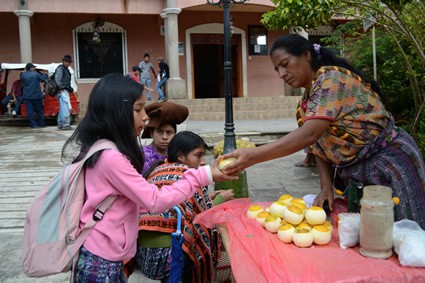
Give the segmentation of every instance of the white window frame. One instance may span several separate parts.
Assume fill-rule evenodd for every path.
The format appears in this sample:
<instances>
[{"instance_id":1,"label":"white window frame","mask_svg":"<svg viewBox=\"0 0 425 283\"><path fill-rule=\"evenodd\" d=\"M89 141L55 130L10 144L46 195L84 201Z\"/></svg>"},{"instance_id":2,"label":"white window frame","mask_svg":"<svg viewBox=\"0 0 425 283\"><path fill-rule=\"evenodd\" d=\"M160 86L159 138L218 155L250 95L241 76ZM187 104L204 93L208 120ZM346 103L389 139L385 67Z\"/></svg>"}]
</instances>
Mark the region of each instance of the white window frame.
<instances>
[{"instance_id":1,"label":"white window frame","mask_svg":"<svg viewBox=\"0 0 425 283\"><path fill-rule=\"evenodd\" d=\"M73 29L73 36L74 56L75 60L74 61L76 76L79 83L95 83L101 78L80 78L79 54L78 53L78 33L88 33L93 32L93 22L87 22ZM128 73L128 64L127 45L127 41L126 30L120 26L116 24L109 22L104 22L104 25L99 28L99 33L109 33L107 32L116 33L121 33L122 37L122 46L123 62L123 66L124 74Z\"/></svg>"}]
</instances>

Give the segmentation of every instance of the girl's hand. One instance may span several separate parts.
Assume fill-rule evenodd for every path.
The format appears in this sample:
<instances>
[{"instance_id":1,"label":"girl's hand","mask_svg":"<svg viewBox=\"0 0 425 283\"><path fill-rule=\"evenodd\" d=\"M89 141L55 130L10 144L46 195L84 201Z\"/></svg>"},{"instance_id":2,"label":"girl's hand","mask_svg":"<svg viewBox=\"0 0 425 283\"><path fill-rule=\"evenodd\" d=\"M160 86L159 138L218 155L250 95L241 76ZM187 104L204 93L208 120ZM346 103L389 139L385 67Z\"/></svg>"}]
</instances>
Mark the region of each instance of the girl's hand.
<instances>
[{"instance_id":1,"label":"girl's hand","mask_svg":"<svg viewBox=\"0 0 425 283\"><path fill-rule=\"evenodd\" d=\"M233 176L229 174L226 174L221 171L220 170L218 164L219 164L219 160L222 159L222 156L219 156L214 162L211 166L211 171L214 183L215 182L230 180L237 180L238 178L238 176Z\"/></svg>"},{"instance_id":2,"label":"girl's hand","mask_svg":"<svg viewBox=\"0 0 425 283\"><path fill-rule=\"evenodd\" d=\"M223 197L224 201L233 200L235 197L235 192L234 194L233 189L230 189L226 190L219 190L217 191L219 195L221 195Z\"/></svg>"}]
</instances>

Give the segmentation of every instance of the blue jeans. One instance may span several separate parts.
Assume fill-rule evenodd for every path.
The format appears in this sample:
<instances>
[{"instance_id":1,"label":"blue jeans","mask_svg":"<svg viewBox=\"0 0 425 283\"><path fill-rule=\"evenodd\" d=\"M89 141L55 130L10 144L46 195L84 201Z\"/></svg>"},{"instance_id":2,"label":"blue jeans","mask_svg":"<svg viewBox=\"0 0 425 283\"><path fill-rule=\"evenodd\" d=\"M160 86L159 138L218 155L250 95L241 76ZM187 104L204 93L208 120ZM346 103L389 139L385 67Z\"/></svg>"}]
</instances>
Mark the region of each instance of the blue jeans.
<instances>
[{"instance_id":1,"label":"blue jeans","mask_svg":"<svg viewBox=\"0 0 425 283\"><path fill-rule=\"evenodd\" d=\"M159 95L158 100L164 100L165 98L164 92L163 92L162 88L165 84L168 79L169 78L165 76L165 77L162 78L158 83L156 87L156 89Z\"/></svg>"},{"instance_id":2,"label":"blue jeans","mask_svg":"<svg viewBox=\"0 0 425 283\"><path fill-rule=\"evenodd\" d=\"M9 102L13 100L13 95L8 95L1 101L3 113L2 114L6 113L7 109L7 104L8 106ZM20 114L20 106L22 103L24 99L23 96L19 96L17 97L16 98L17 102L16 100L15 106L13 110L18 114Z\"/></svg>"},{"instance_id":3,"label":"blue jeans","mask_svg":"<svg viewBox=\"0 0 425 283\"><path fill-rule=\"evenodd\" d=\"M36 128L37 126L41 127L45 126L44 120L43 109L43 98L39 99L26 99L26 104L28 116L31 128ZM37 113L38 119L37 123L35 122L34 117L34 111Z\"/></svg>"},{"instance_id":4,"label":"blue jeans","mask_svg":"<svg viewBox=\"0 0 425 283\"><path fill-rule=\"evenodd\" d=\"M142 84L147 86L147 87L151 88L151 78L141 78L141 82ZM147 95L148 99L152 100L150 99L152 99L151 93L152 92L148 90Z\"/></svg>"},{"instance_id":5,"label":"blue jeans","mask_svg":"<svg viewBox=\"0 0 425 283\"><path fill-rule=\"evenodd\" d=\"M71 112L72 108L68 91L64 90L62 90L58 93L57 97L59 101L60 108L59 112L57 116L58 128L62 128L70 126L71 118L70 120Z\"/></svg>"}]
</instances>

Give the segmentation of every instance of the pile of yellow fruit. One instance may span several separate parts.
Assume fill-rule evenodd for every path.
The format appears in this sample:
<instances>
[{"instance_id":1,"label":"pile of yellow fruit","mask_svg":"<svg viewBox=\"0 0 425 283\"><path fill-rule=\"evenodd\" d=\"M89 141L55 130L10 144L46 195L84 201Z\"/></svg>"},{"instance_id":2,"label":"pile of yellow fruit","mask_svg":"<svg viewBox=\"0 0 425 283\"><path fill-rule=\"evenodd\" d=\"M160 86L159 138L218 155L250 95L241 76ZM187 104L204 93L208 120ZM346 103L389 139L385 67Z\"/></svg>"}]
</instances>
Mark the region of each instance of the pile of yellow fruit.
<instances>
[{"instance_id":1,"label":"pile of yellow fruit","mask_svg":"<svg viewBox=\"0 0 425 283\"><path fill-rule=\"evenodd\" d=\"M289 243L293 242L297 247L309 247L314 243L318 245L327 245L331 240L331 236L333 228L331 223L326 218L326 213L321 207L313 206L306 208L306 204L302 198L294 198L288 194L284 194L277 200L264 210L260 205L252 205L248 208L247 217L255 220L263 227L271 233L277 233L278 238L285 243Z\"/></svg>"},{"instance_id":2,"label":"pile of yellow fruit","mask_svg":"<svg viewBox=\"0 0 425 283\"><path fill-rule=\"evenodd\" d=\"M255 147L255 144L247 140L239 139L237 139L236 142L236 147L239 148L251 148ZM224 148L224 140L221 141L216 143L214 147L214 151L215 157L219 157L218 156L223 154Z\"/></svg>"}]
</instances>

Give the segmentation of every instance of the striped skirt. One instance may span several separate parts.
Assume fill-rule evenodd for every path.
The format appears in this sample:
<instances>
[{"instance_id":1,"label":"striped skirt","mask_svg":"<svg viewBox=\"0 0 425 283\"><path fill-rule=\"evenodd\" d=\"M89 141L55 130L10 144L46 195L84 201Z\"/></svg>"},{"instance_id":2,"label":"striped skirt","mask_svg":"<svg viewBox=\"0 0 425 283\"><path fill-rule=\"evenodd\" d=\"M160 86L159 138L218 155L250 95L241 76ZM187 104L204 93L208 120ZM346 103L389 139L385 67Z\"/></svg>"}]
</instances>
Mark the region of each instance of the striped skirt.
<instances>
[{"instance_id":1,"label":"striped skirt","mask_svg":"<svg viewBox=\"0 0 425 283\"><path fill-rule=\"evenodd\" d=\"M147 277L154 280L161 280L161 282L167 282L170 273L171 255L171 247L157 248L145 248L139 245L137 251L135 258L137 268Z\"/></svg>"},{"instance_id":2,"label":"striped skirt","mask_svg":"<svg viewBox=\"0 0 425 283\"><path fill-rule=\"evenodd\" d=\"M369 185L380 185L392 188L393 196L400 198L400 203L394 207L395 222L402 219L410 219L416 222L425 230L425 165L421 154L415 142L411 136L402 129L396 128L397 133L387 144L388 136L375 141L368 152L362 160L358 160L346 166L341 167L337 167L337 177L347 182L350 178L358 182L362 182L364 186Z\"/></svg>"},{"instance_id":3,"label":"striped skirt","mask_svg":"<svg viewBox=\"0 0 425 283\"><path fill-rule=\"evenodd\" d=\"M93 254L83 247L81 247L80 250L79 255L74 274L74 282L79 283L83 283L87 282L106 283L110 282L119 283L125 283L127 280L123 271L123 262L121 261L116 262L106 260Z\"/></svg>"}]
</instances>

